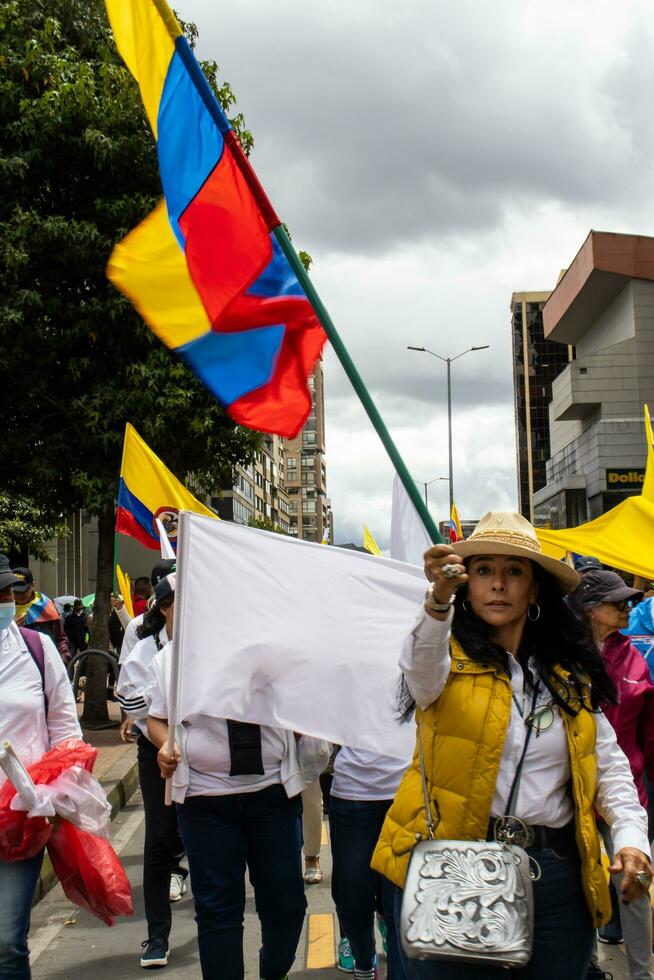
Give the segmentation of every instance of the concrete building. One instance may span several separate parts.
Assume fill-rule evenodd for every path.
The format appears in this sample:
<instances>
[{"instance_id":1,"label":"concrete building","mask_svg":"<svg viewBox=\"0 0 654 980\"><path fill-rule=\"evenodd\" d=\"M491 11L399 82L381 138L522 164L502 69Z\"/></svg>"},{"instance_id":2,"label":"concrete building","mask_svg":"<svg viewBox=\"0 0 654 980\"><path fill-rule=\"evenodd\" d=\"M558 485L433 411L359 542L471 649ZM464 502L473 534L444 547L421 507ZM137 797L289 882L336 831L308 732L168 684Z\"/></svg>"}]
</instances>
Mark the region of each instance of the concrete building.
<instances>
[{"instance_id":1,"label":"concrete building","mask_svg":"<svg viewBox=\"0 0 654 980\"><path fill-rule=\"evenodd\" d=\"M309 379L309 386L312 396L312 411L300 434L294 440L287 440L285 450L286 472L286 488L288 493L291 535L304 540L333 542L333 519L330 500L327 496L327 483L325 457L325 422L323 372L321 360L316 365L313 375Z\"/></svg>"},{"instance_id":2,"label":"concrete building","mask_svg":"<svg viewBox=\"0 0 654 980\"><path fill-rule=\"evenodd\" d=\"M543 308L550 295L550 291L513 292L511 302L511 326L518 484L518 508L521 514L533 523L535 515L534 506L534 494L546 484L546 463L550 456L549 406L552 396L552 382L574 356L573 347L545 339L543 323Z\"/></svg>"},{"instance_id":3,"label":"concrete building","mask_svg":"<svg viewBox=\"0 0 654 980\"><path fill-rule=\"evenodd\" d=\"M534 496L536 524L550 523L553 528L570 527L601 515L630 495L639 493L644 473L646 454L643 420L643 403L654 404L654 238L592 231L543 307L544 338L575 347L576 356L552 382L552 400L549 410L550 434L550 457L546 469L547 482Z\"/></svg>"},{"instance_id":4,"label":"concrete building","mask_svg":"<svg viewBox=\"0 0 654 980\"><path fill-rule=\"evenodd\" d=\"M247 526L254 519L261 519L270 522L273 527L290 534L289 511L289 499L285 486L285 440L280 436L264 434L262 438L262 445L251 464L236 467L233 472L231 486L223 490L222 497L211 497L210 504L222 519L233 521Z\"/></svg>"}]
</instances>

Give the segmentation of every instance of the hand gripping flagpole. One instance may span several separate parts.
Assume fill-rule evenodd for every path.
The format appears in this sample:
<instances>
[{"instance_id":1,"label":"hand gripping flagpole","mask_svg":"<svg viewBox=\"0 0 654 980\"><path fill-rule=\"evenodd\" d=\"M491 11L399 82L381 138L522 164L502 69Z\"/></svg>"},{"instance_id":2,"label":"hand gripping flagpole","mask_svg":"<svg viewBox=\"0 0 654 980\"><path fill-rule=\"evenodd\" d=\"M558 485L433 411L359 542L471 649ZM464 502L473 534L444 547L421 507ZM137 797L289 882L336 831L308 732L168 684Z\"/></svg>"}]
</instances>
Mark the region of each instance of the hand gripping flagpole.
<instances>
[{"instance_id":1,"label":"hand gripping flagpole","mask_svg":"<svg viewBox=\"0 0 654 980\"><path fill-rule=\"evenodd\" d=\"M330 316L299 258L284 227L243 150L239 141L217 101L190 47L184 38L178 38L176 48L208 110L222 133L255 199L268 228L274 235L299 281L344 370L385 448L397 473L427 532L433 543L441 543L442 539L415 482L412 478ZM160 0L154 0L158 10L168 7Z\"/></svg>"}]
</instances>

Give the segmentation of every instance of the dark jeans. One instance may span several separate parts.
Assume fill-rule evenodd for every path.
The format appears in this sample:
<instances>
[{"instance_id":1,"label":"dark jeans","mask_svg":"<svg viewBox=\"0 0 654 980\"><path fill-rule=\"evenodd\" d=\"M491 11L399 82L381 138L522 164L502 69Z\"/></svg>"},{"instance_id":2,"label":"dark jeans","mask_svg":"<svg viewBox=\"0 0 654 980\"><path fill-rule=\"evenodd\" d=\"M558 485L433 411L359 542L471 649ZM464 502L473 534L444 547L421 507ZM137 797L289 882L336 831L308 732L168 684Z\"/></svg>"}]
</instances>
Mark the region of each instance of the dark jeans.
<instances>
[{"instance_id":1,"label":"dark jeans","mask_svg":"<svg viewBox=\"0 0 654 980\"><path fill-rule=\"evenodd\" d=\"M409 959L402 952L410 980L530 980L584 980L590 962L595 932L582 890L579 860L577 856L565 858L548 849L529 849L529 854L535 858L542 870L542 878L534 884L534 905L535 911L533 955L528 965L520 969L506 969L494 966L480 966L442 961ZM401 889L395 889L395 911L398 928L402 894Z\"/></svg>"},{"instance_id":2,"label":"dark jeans","mask_svg":"<svg viewBox=\"0 0 654 980\"><path fill-rule=\"evenodd\" d=\"M245 871L247 866L255 895L256 910L261 924L260 976L266 980L281 980L288 972L294 960L306 910L301 859L301 797L288 798L282 786L278 784L256 792L223 796L190 796L176 809L189 864L195 907L201 968L204 980L241 980L244 976L243 947L243 926L245 906Z\"/></svg>"},{"instance_id":3,"label":"dark jeans","mask_svg":"<svg viewBox=\"0 0 654 980\"><path fill-rule=\"evenodd\" d=\"M332 853L332 894L342 931L349 940L357 967L363 969L371 969L375 952L374 911L383 912L387 927L387 980L405 980L406 976L399 953L393 913L393 898L391 885L384 886L382 877L369 867L384 819L392 800L376 801L350 801L332 796L330 800L330 814L329 818Z\"/></svg>"},{"instance_id":4,"label":"dark jeans","mask_svg":"<svg viewBox=\"0 0 654 980\"><path fill-rule=\"evenodd\" d=\"M178 866L184 849L179 832L175 807L165 805L165 782L161 777L157 761L157 749L142 733L138 739L138 758L139 778L145 814L145 837L143 867L143 887L145 911L149 939L155 938L167 942L170 933L172 918L169 896L171 873L176 872L186 877L187 872Z\"/></svg>"},{"instance_id":5,"label":"dark jeans","mask_svg":"<svg viewBox=\"0 0 654 980\"><path fill-rule=\"evenodd\" d=\"M31 905L43 858L43 850L34 857L26 860L11 862L0 861L0 979L5 980L28 980L31 976L27 943L30 920Z\"/></svg>"}]
</instances>

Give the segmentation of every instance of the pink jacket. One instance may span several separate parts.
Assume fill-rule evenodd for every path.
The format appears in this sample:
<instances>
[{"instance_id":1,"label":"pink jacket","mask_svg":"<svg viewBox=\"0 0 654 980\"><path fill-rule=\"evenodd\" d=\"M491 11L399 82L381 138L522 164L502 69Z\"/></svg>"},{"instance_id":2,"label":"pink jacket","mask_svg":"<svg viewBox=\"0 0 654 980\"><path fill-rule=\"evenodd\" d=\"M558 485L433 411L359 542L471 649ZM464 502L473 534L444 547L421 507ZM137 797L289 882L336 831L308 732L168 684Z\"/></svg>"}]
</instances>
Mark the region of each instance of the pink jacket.
<instances>
[{"instance_id":1,"label":"pink jacket","mask_svg":"<svg viewBox=\"0 0 654 980\"><path fill-rule=\"evenodd\" d=\"M648 802L644 776L645 771L650 778L654 777L654 688L648 667L642 655L627 637L615 631L607 637L601 652L605 667L617 690L619 703L604 705L602 709L615 731L618 744L629 760L641 804L646 807Z\"/></svg>"}]
</instances>

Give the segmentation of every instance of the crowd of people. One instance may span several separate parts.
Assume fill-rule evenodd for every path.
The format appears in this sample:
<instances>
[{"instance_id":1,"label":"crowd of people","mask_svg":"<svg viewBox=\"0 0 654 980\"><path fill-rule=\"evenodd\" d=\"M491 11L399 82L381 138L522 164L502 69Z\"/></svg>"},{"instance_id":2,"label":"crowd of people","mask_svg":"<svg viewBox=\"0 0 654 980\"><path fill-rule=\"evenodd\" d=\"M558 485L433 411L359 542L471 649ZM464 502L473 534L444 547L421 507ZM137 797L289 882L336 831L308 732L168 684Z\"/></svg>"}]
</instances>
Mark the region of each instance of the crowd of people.
<instances>
[{"instance_id":1,"label":"crowd of people","mask_svg":"<svg viewBox=\"0 0 654 980\"><path fill-rule=\"evenodd\" d=\"M202 977L241 980L244 975L243 937L246 871L253 885L262 938L259 973L262 980L285 980L294 961L306 911L305 889L324 881L319 859L324 810L328 815L332 857L331 888L339 929L337 968L359 980L379 978L377 928L385 954L387 980L474 980L608 977L597 960L597 941L624 942L632 980L651 978L652 921L648 889L653 875L650 850L654 768L654 687L647 660L652 597L591 557L578 557L575 568L543 555L532 525L516 513L489 513L466 541L433 546L425 553L426 599L398 657L397 724L417 725L413 758L396 759L263 725L197 716L177 728L172 743L168 726L172 638L175 631L176 560L159 561L149 579L137 579L136 617L130 620L119 597L113 607L120 626L120 673L116 691L124 717L120 737L136 741L145 819L143 891L147 932L139 958L142 968L165 968L170 955L171 907L192 886ZM421 954L406 927L413 896L405 885L415 843L431 839L456 841L503 840L509 826L511 839L523 843L533 869L533 952L527 965L517 968L423 953L425 943L436 939L423 930ZM75 601L59 633L27 568L13 569L2 555L0 567L0 740L8 733L27 765L60 739L80 734L75 704L66 675L62 638L77 652L88 642L88 624ZM29 977L27 938L30 905L41 856L0 867L0 977ZM465 909L455 904L436 911L441 944L465 925ZM40 631L46 671L40 678L24 628ZM171 780L173 807L165 804L165 780ZM602 861L608 858L612 892Z\"/></svg>"}]
</instances>

